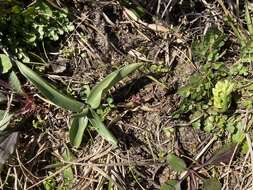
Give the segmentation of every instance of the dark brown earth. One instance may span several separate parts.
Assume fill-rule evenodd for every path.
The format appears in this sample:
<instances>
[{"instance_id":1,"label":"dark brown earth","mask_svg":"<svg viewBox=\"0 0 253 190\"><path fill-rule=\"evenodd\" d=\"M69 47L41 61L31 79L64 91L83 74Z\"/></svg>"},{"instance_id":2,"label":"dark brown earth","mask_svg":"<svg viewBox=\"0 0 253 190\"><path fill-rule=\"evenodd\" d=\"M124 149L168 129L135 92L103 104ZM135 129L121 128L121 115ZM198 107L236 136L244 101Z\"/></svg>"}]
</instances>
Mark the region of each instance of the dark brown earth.
<instances>
[{"instance_id":1,"label":"dark brown earth","mask_svg":"<svg viewBox=\"0 0 253 190\"><path fill-rule=\"evenodd\" d=\"M70 189L108 189L109 183L113 184L111 189L121 189L134 190L141 189L150 190L159 189L167 180L177 178L181 174L174 172L166 162L166 156L168 152L173 152L180 156L188 163L205 147L212 138L212 136L190 126L180 127L175 127L179 121L172 120L171 113L176 110L180 102L180 98L176 93L178 88L187 82L189 76L199 68L192 60L190 47L192 39L202 34L209 24L222 25L222 11L218 4L204 1L183 1L179 3L173 0L153 1L136 0L134 4L140 4L145 8L146 12L141 21L150 24L157 24L160 28L164 27L170 30L162 31L157 31L135 21L125 12L125 6L117 1L96 1L76 0L63 3L68 6L69 11L76 26L76 30L60 43L59 55L50 57L51 67L46 70L46 76L54 84L67 89L68 93L80 99L83 86L88 85L93 86L108 74L123 65L138 62L144 62L146 66L122 82L110 91L109 97L113 98L115 105L106 116L105 123L120 142L120 146L116 147L109 144L93 131L87 131L81 147L77 150L71 149L75 158L73 165L75 177L74 186ZM19 189L31 187L31 189L43 189L42 184L46 176L53 175L52 179L58 184L64 184L62 172L58 172L61 168L54 165L63 160L61 155L65 145L71 148L68 135L68 120L70 113L50 105L44 102L34 95L35 108L32 114L27 114L27 119L23 125L24 129L16 152L8 163L9 170L17 176ZM244 160L234 162L230 168L224 166L207 168L200 172L205 177L212 175L219 176L224 185L224 189L239 189L239 184L247 188L249 173L240 165ZM216 141L200 158L198 162L202 163L207 160L220 144ZM33 120L37 121L41 119L36 128L26 125ZM38 92L27 83L27 87L33 95ZM182 189L187 189L187 183L184 183ZM11 185L4 189L14 189ZM200 180L195 181L200 186ZM49 56L51 50L47 49Z\"/></svg>"}]
</instances>

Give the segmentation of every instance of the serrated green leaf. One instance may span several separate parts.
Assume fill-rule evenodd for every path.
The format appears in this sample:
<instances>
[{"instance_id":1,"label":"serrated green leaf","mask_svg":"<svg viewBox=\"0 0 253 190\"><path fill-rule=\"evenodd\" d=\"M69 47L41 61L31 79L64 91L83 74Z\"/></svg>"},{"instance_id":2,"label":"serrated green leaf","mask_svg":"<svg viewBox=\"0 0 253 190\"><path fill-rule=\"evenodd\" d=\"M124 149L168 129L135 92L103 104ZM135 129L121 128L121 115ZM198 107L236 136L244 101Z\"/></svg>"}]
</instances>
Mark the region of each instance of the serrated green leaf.
<instances>
[{"instance_id":1,"label":"serrated green leaf","mask_svg":"<svg viewBox=\"0 0 253 190\"><path fill-rule=\"evenodd\" d=\"M186 170L187 168L186 163L180 158L174 154L170 153L169 153L167 157L167 160L170 166L176 171L181 172Z\"/></svg>"},{"instance_id":2,"label":"serrated green leaf","mask_svg":"<svg viewBox=\"0 0 253 190\"><path fill-rule=\"evenodd\" d=\"M35 72L31 69L22 63L18 61L16 61L16 63L20 71L29 81L35 85L46 98L53 103L63 108L76 112L81 112L81 111L84 106L84 104L74 99L67 96L60 92L54 87L43 79Z\"/></svg>"},{"instance_id":3,"label":"serrated green leaf","mask_svg":"<svg viewBox=\"0 0 253 190\"><path fill-rule=\"evenodd\" d=\"M181 190L180 184L181 183L176 180L168 180L166 183L161 186L160 190Z\"/></svg>"},{"instance_id":4,"label":"serrated green leaf","mask_svg":"<svg viewBox=\"0 0 253 190\"><path fill-rule=\"evenodd\" d=\"M46 3L42 2L40 2L39 7L40 8L39 11L42 12L40 13L49 17L52 17L53 15L53 13L51 9Z\"/></svg>"},{"instance_id":5,"label":"serrated green leaf","mask_svg":"<svg viewBox=\"0 0 253 190\"><path fill-rule=\"evenodd\" d=\"M118 144L117 140L111 132L109 131L101 120L100 118L94 110L90 109L90 115L89 113L88 118L90 122L94 128L98 133L99 134L106 140L111 143L111 144L116 145Z\"/></svg>"},{"instance_id":6,"label":"serrated green leaf","mask_svg":"<svg viewBox=\"0 0 253 190\"><path fill-rule=\"evenodd\" d=\"M0 54L0 73L4 74L8 72L12 67L12 64L10 59L8 58L10 57L4 54Z\"/></svg>"},{"instance_id":7,"label":"serrated green leaf","mask_svg":"<svg viewBox=\"0 0 253 190\"><path fill-rule=\"evenodd\" d=\"M192 48L193 56L196 60L196 61L205 62L209 62L216 61L223 55L219 52L221 52L221 47L224 46L225 42L227 39L227 37L225 33L221 31L216 28L211 27L208 30L201 40L194 40L192 44Z\"/></svg>"},{"instance_id":8,"label":"serrated green leaf","mask_svg":"<svg viewBox=\"0 0 253 190\"><path fill-rule=\"evenodd\" d=\"M142 66L142 63L135 63L126 66L120 69L115 71L110 74L95 86L91 91L87 99L87 104L88 104L94 109L98 108L101 102L102 97L104 93L108 90L114 85L121 80L136 70L141 66Z\"/></svg>"},{"instance_id":9,"label":"serrated green leaf","mask_svg":"<svg viewBox=\"0 0 253 190\"><path fill-rule=\"evenodd\" d=\"M80 145L82 141L84 132L88 124L88 119L85 115L84 117L76 117L72 120L71 124L70 133L69 131L70 139L70 140L73 146L76 146L74 147L79 148Z\"/></svg>"},{"instance_id":10,"label":"serrated green leaf","mask_svg":"<svg viewBox=\"0 0 253 190\"><path fill-rule=\"evenodd\" d=\"M222 188L222 186L218 179L214 178L211 178L204 180L202 190L221 190Z\"/></svg>"},{"instance_id":11,"label":"serrated green leaf","mask_svg":"<svg viewBox=\"0 0 253 190\"><path fill-rule=\"evenodd\" d=\"M225 112L229 109L231 102L232 97L231 94L233 91L235 86L234 83L228 80L223 80L225 81L218 81L215 86L212 90L214 98L214 107L220 112Z\"/></svg>"},{"instance_id":12,"label":"serrated green leaf","mask_svg":"<svg viewBox=\"0 0 253 190\"><path fill-rule=\"evenodd\" d=\"M20 94L24 94L24 92L23 92L21 84L15 72L13 71L12 71L9 76L9 83L11 87L16 93Z\"/></svg>"},{"instance_id":13,"label":"serrated green leaf","mask_svg":"<svg viewBox=\"0 0 253 190\"><path fill-rule=\"evenodd\" d=\"M181 87L178 91L177 93L181 96L185 98L186 98L187 96L188 98L191 93L191 88L188 84L188 86Z\"/></svg>"},{"instance_id":14,"label":"serrated green leaf","mask_svg":"<svg viewBox=\"0 0 253 190\"><path fill-rule=\"evenodd\" d=\"M56 184L55 180L53 179L47 179L49 180L45 180L43 183L43 187L46 189L44 190L55 190L57 185Z\"/></svg>"}]
</instances>

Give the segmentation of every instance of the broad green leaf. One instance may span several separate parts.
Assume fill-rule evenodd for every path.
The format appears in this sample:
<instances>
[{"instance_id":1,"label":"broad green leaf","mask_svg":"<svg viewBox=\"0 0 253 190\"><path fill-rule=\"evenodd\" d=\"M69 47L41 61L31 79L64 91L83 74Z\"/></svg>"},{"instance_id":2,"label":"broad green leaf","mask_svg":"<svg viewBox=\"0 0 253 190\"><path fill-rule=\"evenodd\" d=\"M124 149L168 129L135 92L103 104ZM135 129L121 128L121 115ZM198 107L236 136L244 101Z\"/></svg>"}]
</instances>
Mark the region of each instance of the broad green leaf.
<instances>
[{"instance_id":1,"label":"broad green leaf","mask_svg":"<svg viewBox=\"0 0 253 190\"><path fill-rule=\"evenodd\" d=\"M34 84L47 99L53 103L63 108L76 112L81 112L82 108L83 108L84 104L69 97L60 92L54 87L43 79L35 72L31 69L22 63L17 61L16 62L16 63L20 71L30 82Z\"/></svg>"},{"instance_id":2,"label":"broad green leaf","mask_svg":"<svg viewBox=\"0 0 253 190\"><path fill-rule=\"evenodd\" d=\"M117 140L111 132L109 131L101 120L101 119L94 110L90 109L90 113L88 117L89 120L92 125L98 133L99 134L106 140L112 144L115 145L117 145Z\"/></svg>"},{"instance_id":3,"label":"broad green leaf","mask_svg":"<svg viewBox=\"0 0 253 190\"><path fill-rule=\"evenodd\" d=\"M214 178L211 178L204 180L202 190L221 190L222 188L222 186L218 179Z\"/></svg>"},{"instance_id":4,"label":"broad green leaf","mask_svg":"<svg viewBox=\"0 0 253 190\"><path fill-rule=\"evenodd\" d=\"M170 153L169 153L167 157L167 160L170 166L176 171L181 172L186 170L187 168L186 163L180 158L174 154Z\"/></svg>"},{"instance_id":5,"label":"broad green leaf","mask_svg":"<svg viewBox=\"0 0 253 190\"><path fill-rule=\"evenodd\" d=\"M101 102L102 97L105 92L108 91L111 87L124 78L136 70L141 66L142 66L142 63L135 63L126 66L120 69L115 71L110 74L95 86L91 91L87 99L87 104L88 104L94 109L98 108Z\"/></svg>"},{"instance_id":6,"label":"broad green leaf","mask_svg":"<svg viewBox=\"0 0 253 190\"><path fill-rule=\"evenodd\" d=\"M79 147L82 141L84 132L88 124L88 119L85 115L84 117L77 117L73 118L72 123L71 121L70 136L70 140L73 146L77 147L75 148L79 148Z\"/></svg>"},{"instance_id":7,"label":"broad green leaf","mask_svg":"<svg viewBox=\"0 0 253 190\"><path fill-rule=\"evenodd\" d=\"M13 71L12 71L9 76L9 83L11 87L16 93L20 94L24 94L21 84L15 72Z\"/></svg>"},{"instance_id":8,"label":"broad green leaf","mask_svg":"<svg viewBox=\"0 0 253 190\"><path fill-rule=\"evenodd\" d=\"M181 183L176 180L169 180L159 188L161 189L159 190L181 190L180 184Z\"/></svg>"},{"instance_id":9,"label":"broad green leaf","mask_svg":"<svg viewBox=\"0 0 253 190\"><path fill-rule=\"evenodd\" d=\"M11 61L8 56L4 54L0 54L0 73L4 74L8 72L12 67L12 65Z\"/></svg>"},{"instance_id":10,"label":"broad green leaf","mask_svg":"<svg viewBox=\"0 0 253 190\"><path fill-rule=\"evenodd\" d=\"M8 111L2 110L0 110L0 131L2 131L7 128L8 125L12 116L12 114L9 114Z\"/></svg>"}]
</instances>

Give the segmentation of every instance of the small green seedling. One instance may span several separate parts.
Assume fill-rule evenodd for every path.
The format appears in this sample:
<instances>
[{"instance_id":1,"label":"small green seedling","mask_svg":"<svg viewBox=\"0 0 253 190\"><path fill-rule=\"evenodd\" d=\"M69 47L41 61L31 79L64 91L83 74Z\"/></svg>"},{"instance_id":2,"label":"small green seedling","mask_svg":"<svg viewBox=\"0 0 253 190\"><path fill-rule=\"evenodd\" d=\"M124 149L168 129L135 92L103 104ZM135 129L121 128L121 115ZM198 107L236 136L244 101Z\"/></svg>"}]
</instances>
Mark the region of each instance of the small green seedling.
<instances>
[{"instance_id":1,"label":"small green seedling","mask_svg":"<svg viewBox=\"0 0 253 190\"><path fill-rule=\"evenodd\" d=\"M202 63L213 62L218 61L220 58L224 53L225 52L221 53L221 49L224 45L227 39L227 35L221 31L216 28L209 28L205 35L204 35L202 39L198 40L194 40L192 44L192 51L194 60L195 60Z\"/></svg>"},{"instance_id":2,"label":"small green seedling","mask_svg":"<svg viewBox=\"0 0 253 190\"><path fill-rule=\"evenodd\" d=\"M227 80L223 81L218 81L214 89L213 87L212 93L213 91L214 101L214 107L220 112L226 112L229 108L231 104L231 100L232 96L231 94L234 88L234 84L231 82Z\"/></svg>"}]
</instances>

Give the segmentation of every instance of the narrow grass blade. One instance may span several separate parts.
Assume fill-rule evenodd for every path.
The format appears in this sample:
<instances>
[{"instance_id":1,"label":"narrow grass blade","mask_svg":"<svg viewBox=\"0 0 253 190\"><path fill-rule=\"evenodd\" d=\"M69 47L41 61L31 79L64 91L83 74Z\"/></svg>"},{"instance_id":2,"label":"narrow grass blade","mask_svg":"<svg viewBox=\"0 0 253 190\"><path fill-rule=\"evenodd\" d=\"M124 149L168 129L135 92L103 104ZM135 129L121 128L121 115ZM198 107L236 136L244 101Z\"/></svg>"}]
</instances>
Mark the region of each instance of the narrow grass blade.
<instances>
[{"instance_id":1,"label":"narrow grass blade","mask_svg":"<svg viewBox=\"0 0 253 190\"><path fill-rule=\"evenodd\" d=\"M94 109L98 108L101 102L102 97L104 93L108 90L114 85L121 80L136 70L141 66L142 66L142 63L134 63L136 64L131 64L124 67L120 69L115 71L110 74L104 79L95 86L91 91L87 99L87 103Z\"/></svg>"},{"instance_id":2,"label":"narrow grass blade","mask_svg":"<svg viewBox=\"0 0 253 190\"><path fill-rule=\"evenodd\" d=\"M248 6L248 1L246 1L245 6L245 19L247 24L248 30L250 34L251 38L253 35L253 25L251 16L249 10L249 6L248 8L249 4Z\"/></svg>"},{"instance_id":3,"label":"narrow grass blade","mask_svg":"<svg viewBox=\"0 0 253 190\"><path fill-rule=\"evenodd\" d=\"M30 82L34 84L47 99L53 103L63 108L76 112L81 112L81 111L84 106L84 104L69 97L65 95L64 95L60 92L54 87L43 79L35 72L31 69L22 63L17 61L16 62L16 63L20 71Z\"/></svg>"},{"instance_id":4,"label":"narrow grass blade","mask_svg":"<svg viewBox=\"0 0 253 190\"><path fill-rule=\"evenodd\" d=\"M236 22L236 19L234 19L230 12L225 6L223 1L222 0L218 0L218 2L224 11L225 15L225 21L229 24L236 36L239 40L242 46L245 46L247 41L247 38L246 37L241 30L241 26Z\"/></svg>"},{"instance_id":5,"label":"narrow grass blade","mask_svg":"<svg viewBox=\"0 0 253 190\"><path fill-rule=\"evenodd\" d=\"M73 118L72 123L71 121L70 135L70 140L73 146L77 147L75 148L79 148L79 147L81 144L83 137L84 132L88 124L88 119L85 115L85 117L77 117Z\"/></svg>"},{"instance_id":6,"label":"narrow grass blade","mask_svg":"<svg viewBox=\"0 0 253 190\"><path fill-rule=\"evenodd\" d=\"M117 145L117 140L111 132L109 131L101 120L100 118L94 110L90 109L90 113L88 117L90 122L95 129L98 133L99 134L106 140L112 144L115 145Z\"/></svg>"}]
</instances>

